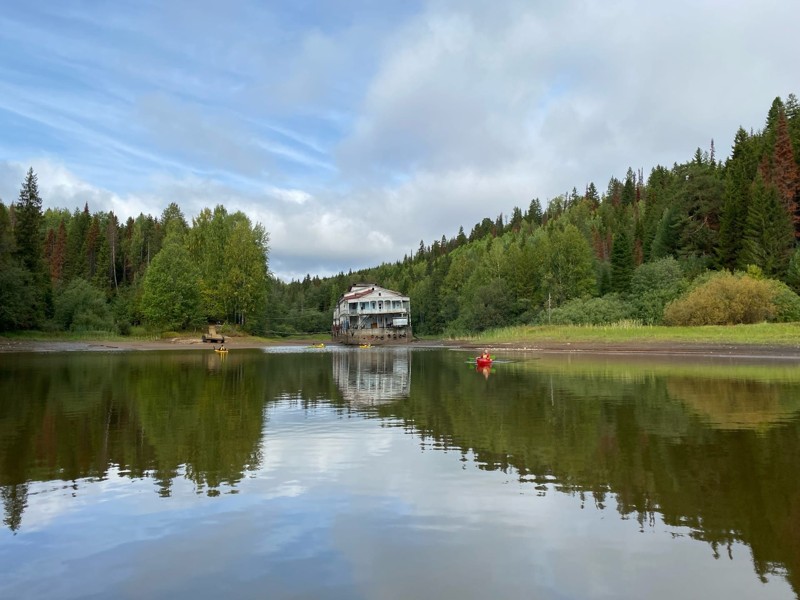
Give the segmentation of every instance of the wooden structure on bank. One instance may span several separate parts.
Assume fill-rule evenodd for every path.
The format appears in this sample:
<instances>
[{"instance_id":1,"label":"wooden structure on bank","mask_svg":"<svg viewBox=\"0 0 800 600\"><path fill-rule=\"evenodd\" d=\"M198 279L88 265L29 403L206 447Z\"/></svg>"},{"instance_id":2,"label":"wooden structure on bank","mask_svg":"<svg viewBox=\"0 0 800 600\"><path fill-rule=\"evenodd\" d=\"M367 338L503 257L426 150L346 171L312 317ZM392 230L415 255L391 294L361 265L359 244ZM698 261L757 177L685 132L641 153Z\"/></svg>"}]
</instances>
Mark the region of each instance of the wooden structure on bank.
<instances>
[{"instance_id":1,"label":"wooden structure on bank","mask_svg":"<svg viewBox=\"0 0 800 600\"><path fill-rule=\"evenodd\" d=\"M407 343L412 339L410 304L409 297L371 283L353 284L339 299L334 309L332 329L332 341L355 345L368 344L373 345Z\"/></svg>"}]
</instances>

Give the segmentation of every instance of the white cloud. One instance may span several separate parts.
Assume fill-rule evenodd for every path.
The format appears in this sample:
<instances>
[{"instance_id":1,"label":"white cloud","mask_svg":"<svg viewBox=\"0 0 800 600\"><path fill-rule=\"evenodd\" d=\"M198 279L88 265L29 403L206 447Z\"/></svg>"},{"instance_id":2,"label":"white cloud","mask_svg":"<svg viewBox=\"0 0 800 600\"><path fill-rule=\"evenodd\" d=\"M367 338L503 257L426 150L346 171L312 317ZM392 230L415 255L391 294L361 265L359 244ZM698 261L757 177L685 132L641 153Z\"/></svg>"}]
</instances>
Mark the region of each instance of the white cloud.
<instances>
[{"instance_id":1,"label":"white cloud","mask_svg":"<svg viewBox=\"0 0 800 600\"><path fill-rule=\"evenodd\" d=\"M312 196L308 193L302 190L296 189L283 189L272 186L267 189L267 194L275 197L288 203L299 205L302 205L312 199Z\"/></svg>"},{"instance_id":2,"label":"white cloud","mask_svg":"<svg viewBox=\"0 0 800 600\"><path fill-rule=\"evenodd\" d=\"M271 233L271 267L281 276L325 275L399 259L416 249L421 238L428 243L518 207L525 209L532 198L548 199L592 181L603 191L610 176L623 177L628 167L645 170L690 159L694 149L715 140L718 157L725 157L738 126L760 129L773 98L795 92L794 25L800 17L800 4L780 0L744 1L723 5L713 0L642 4L631 1L546 3L511 0L499 2L432 0L387 16L357 2L350 12L320 10L309 23L278 7L254 7L249 22L197 14L169 32L149 13L110 20L120 43L111 48L107 38L85 39L73 33L49 31L41 21L4 17L9 30L49 34L47 49L35 49L3 69L0 127L26 133L16 142L7 134L0 147L0 198L13 202L28 163L37 170L46 203L128 214L158 213L175 200L189 218L201 208L222 203L230 210L242 210ZM24 75L42 69L32 85ZM55 78L55 72L73 74L74 80ZM109 51L90 53L95 44ZM106 19L102 13L82 19Z\"/></svg>"}]
</instances>

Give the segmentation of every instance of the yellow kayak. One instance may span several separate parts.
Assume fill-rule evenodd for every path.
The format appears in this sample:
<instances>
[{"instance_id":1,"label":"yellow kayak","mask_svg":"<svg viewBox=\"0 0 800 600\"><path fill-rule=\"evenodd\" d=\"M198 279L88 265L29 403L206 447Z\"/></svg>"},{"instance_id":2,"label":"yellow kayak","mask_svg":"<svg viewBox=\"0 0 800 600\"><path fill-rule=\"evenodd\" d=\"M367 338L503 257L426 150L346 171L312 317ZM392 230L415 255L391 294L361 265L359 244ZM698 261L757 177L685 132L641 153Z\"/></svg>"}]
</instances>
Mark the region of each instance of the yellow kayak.
<instances>
[{"instance_id":1,"label":"yellow kayak","mask_svg":"<svg viewBox=\"0 0 800 600\"><path fill-rule=\"evenodd\" d=\"M316 343L318 344L313 344L308 347L310 348L325 348L325 344L323 343Z\"/></svg>"},{"instance_id":2,"label":"yellow kayak","mask_svg":"<svg viewBox=\"0 0 800 600\"><path fill-rule=\"evenodd\" d=\"M372 347L371 344L362 344L358 347L363 348L370 348Z\"/></svg>"},{"instance_id":3,"label":"yellow kayak","mask_svg":"<svg viewBox=\"0 0 800 600\"><path fill-rule=\"evenodd\" d=\"M223 350L218 349L214 349L215 352L218 353L223 354L227 354L228 352L228 350L227 349Z\"/></svg>"}]
</instances>

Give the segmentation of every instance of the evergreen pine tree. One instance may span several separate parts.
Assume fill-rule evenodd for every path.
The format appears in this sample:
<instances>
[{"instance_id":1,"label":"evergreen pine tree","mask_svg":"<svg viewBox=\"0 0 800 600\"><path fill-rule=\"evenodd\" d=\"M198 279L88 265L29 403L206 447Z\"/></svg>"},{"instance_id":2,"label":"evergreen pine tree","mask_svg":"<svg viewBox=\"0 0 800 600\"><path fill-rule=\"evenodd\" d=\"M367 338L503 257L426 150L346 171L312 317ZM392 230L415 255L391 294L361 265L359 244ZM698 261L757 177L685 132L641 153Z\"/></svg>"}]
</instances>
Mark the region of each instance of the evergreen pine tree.
<instances>
[{"instance_id":1,"label":"evergreen pine tree","mask_svg":"<svg viewBox=\"0 0 800 600\"><path fill-rule=\"evenodd\" d=\"M644 210L642 218L643 222L643 256L649 259L652 253L652 245L661 220L672 195L671 189L675 180L674 174L664 167L659 166L652 169L647 182L645 195Z\"/></svg>"},{"instance_id":2,"label":"evergreen pine tree","mask_svg":"<svg viewBox=\"0 0 800 600\"><path fill-rule=\"evenodd\" d=\"M678 204L680 219L679 227L680 235L679 242L681 255L688 257L693 257L702 261L716 260L718 255L718 246L719 220L724 197L724 181L720 178L720 173L704 160L699 166L695 162L678 168L679 177L676 198Z\"/></svg>"},{"instance_id":3,"label":"evergreen pine tree","mask_svg":"<svg viewBox=\"0 0 800 600\"><path fill-rule=\"evenodd\" d=\"M634 262L633 245L630 236L625 227L615 234L611 256L611 286L613 291L619 293L628 293L635 266Z\"/></svg>"},{"instance_id":4,"label":"evergreen pine tree","mask_svg":"<svg viewBox=\"0 0 800 600\"><path fill-rule=\"evenodd\" d=\"M670 207L665 209L659 222L657 228L651 247L650 256L650 260L655 260L667 257L672 256L676 253L678 236L677 231L678 220L674 209Z\"/></svg>"},{"instance_id":5,"label":"evergreen pine tree","mask_svg":"<svg viewBox=\"0 0 800 600\"><path fill-rule=\"evenodd\" d=\"M466 244L468 241L464 231L463 226L460 226L459 229L456 239L457 243L458 246L462 246Z\"/></svg>"},{"instance_id":6,"label":"evergreen pine tree","mask_svg":"<svg viewBox=\"0 0 800 600\"><path fill-rule=\"evenodd\" d=\"M30 296L30 318L25 326L34 327L39 326L49 309L48 304L52 301L50 282L44 260L44 242L42 229L43 225L42 201L39 195L37 177L30 167L20 190L18 201L14 204L14 236L16 244L15 254L21 267L29 272L31 281Z\"/></svg>"},{"instance_id":7,"label":"evergreen pine tree","mask_svg":"<svg viewBox=\"0 0 800 600\"><path fill-rule=\"evenodd\" d=\"M540 202L538 198L535 198L531 200L527 214L525 215L525 219L532 224L541 225L543 216L542 210Z\"/></svg>"},{"instance_id":8,"label":"evergreen pine tree","mask_svg":"<svg viewBox=\"0 0 800 600\"><path fill-rule=\"evenodd\" d=\"M756 158L752 140L741 126L736 134L731 157L726 166L724 198L720 220L720 225L717 262L721 266L730 270L737 266L742 247L742 234L747 216L748 207L750 202L750 190L756 170Z\"/></svg>"},{"instance_id":9,"label":"evergreen pine tree","mask_svg":"<svg viewBox=\"0 0 800 600\"><path fill-rule=\"evenodd\" d=\"M15 221L14 232L16 243L16 253L22 264L34 274L43 271L42 261L43 257L43 240L41 234L41 227L43 223L42 201L39 196L37 176L30 167L20 190L19 198L14 208Z\"/></svg>"},{"instance_id":10,"label":"evergreen pine tree","mask_svg":"<svg viewBox=\"0 0 800 600\"><path fill-rule=\"evenodd\" d=\"M596 210L600 202L600 198L596 187L594 183L590 182L587 187L585 197L589 202L592 210Z\"/></svg>"},{"instance_id":11,"label":"evergreen pine tree","mask_svg":"<svg viewBox=\"0 0 800 600\"><path fill-rule=\"evenodd\" d=\"M621 199L622 206L628 206L633 205L636 197L635 182L635 176L631 168L629 167L627 172L625 181L622 188Z\"/></svg>"},{"instance_id":12,"label":"evergreen pine tree","mask_svg":"<svg viewBox=\"0 0 800 600\"><path fill-rule=\"evenodd\" d=\"M516 233L520 230L523 219L523 216L521 211L518 207L514 207L512 211L512 215L508 225L509 230Z\"/></svg>"},{"instance_id":13,"label":"evergreen pine tree","mask_svg":"<svg viewBox=\"0 0 800 600\"><path fill-rule=\"evenodd\" d=\"M755 180L751 194L752 199L745 224L743 247L741 260L742 264L758 266L767 276L780 276L785 274L794 242L794 235L790 217L781 204L777 188L773 185L767 184L759 172Z\"/></svg>"},{"instance_id":14,"label":"evergreen pine tree","mask_svg":"<svg viewBox=\"0 0 800 600\"><path fill-rule=\"evenodd\" d=\"M87 202L81 212L76 208L67 230L67 241L66 264L65 268L66 274L65 280L69 280L75 277L79 277L86 278L88 274L87 263L84 253L84 246L86 239L86 235L91 224L92 219L88 207Z\"/></svg>"}]
</instances>

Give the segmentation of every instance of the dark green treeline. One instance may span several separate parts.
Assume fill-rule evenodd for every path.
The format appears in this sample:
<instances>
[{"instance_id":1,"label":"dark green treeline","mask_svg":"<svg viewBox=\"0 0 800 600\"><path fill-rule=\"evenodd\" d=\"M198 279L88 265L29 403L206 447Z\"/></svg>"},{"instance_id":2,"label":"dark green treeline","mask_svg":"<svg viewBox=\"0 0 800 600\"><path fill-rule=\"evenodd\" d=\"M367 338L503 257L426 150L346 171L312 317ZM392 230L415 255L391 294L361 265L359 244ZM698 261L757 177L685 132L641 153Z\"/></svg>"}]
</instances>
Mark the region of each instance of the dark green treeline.
<instances>
[{"instance_id":1,"label":"dark green treeline","mask_svg":"<svg viewBox=\"0 0 800 600\"><path fill-rule=\"evenodd\" d=\"M784 282L795 292L800 292L800 167L800 105L793 93L784 100L775 98L761 131L738 129L729 159L719 162L712 142L709 151L698 150L688 162L653 169L648 176L630 169L622 180L612 177L602 194L594 184L550 200L544 210L538 198L506 215L482 219L467 235L462 227L457 236L420 244L417 253L395 263L324 279L308 277L301 282L275 286L270 307L276 330L324 331L330 322L330 312L337 297L354 281L370 281L408 294L412 301L412 321L418 334L465 333L506 325L557 322L613 322L629 318L656 324L663 322L665 305L687 291L692 281L710 271L737 270Z\"/></svg>"},{"instance_id":2,"label":"dark green treeline","mask_svg":"<svg viewBox=\"0 0 800 600\"><path fill-rule=\"evenodd\" d=\"M253 224L242 212L228 213L223 206L203 210L188 224L176 202L169 204L159 218L143 214L121 223L113 212L90 213L88 204L82 210L50 209L43 212L36 173L29 169L17 201L8 208L0 202L0 331L28 329L129 332L132 326L144 325L165 330L179 330L203 327L207 321L224 321L254 332L264 329L268 265L268 234L260 223Z\"/></svg>"},{"instance_id":3,"label":"dark green treeline","mask_svg":"<svg viewBox=\"0 0 800 600\"><path fill-rule=\"evenodd\" d=\"M126 331L139 324L169 329L195 329L209 320L239 324L250 332L272 335L328 332L335 300L355 281L372 281L412 297L412 323L419 334L466 333L500 326L548 322L579 322L585 314L602 323L634 318L649 323L662 323L666 304L685 293L693 280L710 270L739 270L783 282L800 293L800 103L792 93L784 100L776 97L760 130L738 129L728 159L717 161L713 140L708 151L697 150L688 162L653 168L648 176L629 168L623 180L613 176L602 194L593 182L547 201L545 209L537 198L505 215L485 218L466 234L462 226L455 237L420 243L417 253L396 262L328 278L310 277L287 284L268 276L268 234L260 224L252 225L243 213L228 214L222 206L202 211L189 226L175 202L158 218L145 214L121 224L112 213L42 209L35 174L29 170L17 201L8 208L0 202L0 330L40 328Z\"/></svg>"}]
</instances>

